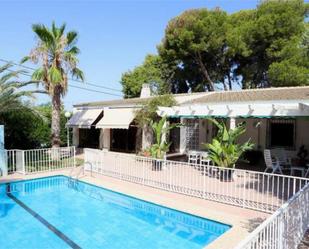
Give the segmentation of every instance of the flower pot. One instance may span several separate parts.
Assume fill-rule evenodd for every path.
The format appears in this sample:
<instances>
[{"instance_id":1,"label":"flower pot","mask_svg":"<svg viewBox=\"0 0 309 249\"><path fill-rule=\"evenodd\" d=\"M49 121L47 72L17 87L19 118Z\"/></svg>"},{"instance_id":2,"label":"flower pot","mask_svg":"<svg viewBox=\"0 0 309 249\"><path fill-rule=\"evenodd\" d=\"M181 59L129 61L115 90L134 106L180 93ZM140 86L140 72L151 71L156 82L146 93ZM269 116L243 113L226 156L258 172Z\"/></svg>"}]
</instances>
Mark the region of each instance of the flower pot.
<instances>
[{"instance_id":1,"label":"flower pot","mask_svg":"<svg viewBox=\"0 0 309 249\"><path fill-rule=\"evenodd\" d=\"M219 173L219 177L221 181L228 182L234 181L234 173L235 171L230 169L224 168L222 169L220 169Z\"/></svg>"},{"instance_id":2,"label":"flower pot","mask_svg":"<svg viewBox=\"0 0 309 249\"><path fill-rule=\"evenodd\" d=\"M153 160L152 163L152 170L155 171L160 171L162 170L163 160L159 159L155 159L157 160Z\"/></svg>"}]
</instances>

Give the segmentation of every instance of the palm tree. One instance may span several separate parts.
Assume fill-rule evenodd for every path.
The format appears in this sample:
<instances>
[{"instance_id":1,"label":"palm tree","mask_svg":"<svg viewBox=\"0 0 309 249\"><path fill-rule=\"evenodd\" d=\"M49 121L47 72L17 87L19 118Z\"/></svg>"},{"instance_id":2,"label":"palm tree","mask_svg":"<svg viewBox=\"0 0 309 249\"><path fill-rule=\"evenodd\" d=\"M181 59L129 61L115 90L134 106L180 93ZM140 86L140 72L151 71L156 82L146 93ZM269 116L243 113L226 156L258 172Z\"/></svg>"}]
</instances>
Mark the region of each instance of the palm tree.
<instances>
[{"instance_id":1,"label":"palm tree","mask_svg":"<svg viewBox=\"0 0 309 249\"><path fill-rule=\"evenodd\" d=\"M33 91L28 91L22 90L20 89L35 82L30 81L26 82L22 82L18 81L18 76L25 72L21 70L16 71L9 69L13 66L10 63L0 66L0 114L23 109L29 109L32 111L21 99L26 96L29 97L33 97Z\"/></svg>"},{"instance_id":2,"label":"palm tree","mask_svg":"<svg viewBox=\"0 0 309 249\"><path fill-rule=\"evenodd\" d=\"M51 28L45 26L40 24L33 24L32 29L38 38L38 42L34 49L30 53L30 54L22 59L22 63L29 60L36 64L40 64L40 67L33 72L32 79L41 82L47 92L51 96L52 108L52 122L51 126L52 134L52 147L60 147L60 117L62 102L61 104L61 99L66 93L68 89L68 74L77 79L83 80L84 78L83 72L77 67L78 61L77 55L78 55L80 51L76 45L78 36L77 32L73 31L65 32L66 25L64 24L57 28L53 21Z\"/></svg>"}]
</instances>

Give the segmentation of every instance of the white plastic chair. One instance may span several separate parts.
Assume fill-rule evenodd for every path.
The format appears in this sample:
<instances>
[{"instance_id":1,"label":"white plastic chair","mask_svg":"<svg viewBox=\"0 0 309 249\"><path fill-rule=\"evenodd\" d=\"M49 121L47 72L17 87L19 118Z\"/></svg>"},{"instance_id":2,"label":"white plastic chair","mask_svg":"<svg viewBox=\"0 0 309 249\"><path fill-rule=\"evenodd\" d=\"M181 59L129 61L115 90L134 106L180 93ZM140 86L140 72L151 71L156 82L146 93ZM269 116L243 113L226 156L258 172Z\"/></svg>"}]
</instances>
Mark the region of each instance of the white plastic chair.
<instances>
[{"instance_id":1,"label":"white plastic chair","mask_svg":"<svg viewBox=\"0 0 309 249\"><path fill-rule=\"evenodd\" d=\"M193 164L198 164L199 157L199 153L196 151L189 151L188 156L188 163Z\"/></svg>"},{"instance_id":2,"label":"white plastic chair","mask_svg":"<svg viewBox=\"0 0 309 249\"><path fill-rule=\"evenodd\" d=\"M265 150L264 151L264 158L266 166L266 168L264 172L271 171L271 173L275 173L277 172L281 174L283 174L282 169L278 160L276 159L274 160L271 155L271 151L267 149Z\"/></svg>"},{"instance_id":3,"label":"white plastic chair","mask_svg":"<svg viewBox=\"0 0 309 249\"><path fill-rule=\"evenodd\" d=\"M205 168L204 172L208 174L210 176L214 175L217 171L217 168L213 167L210 166L213 166L212 161L210 160L208 156L209 156L208 152L202 152L200 156L200 167L203 169L204 166Z\"/></svg>"},{"instance_id":4,"label":"white plastic chair","mask_svg":"<svg viewBox=\"0 0 309 249\"><path fill-rule=\"evenodd\" d=\"M282 148L279 148L271 150L271 155L275 157L278 161L281 167L283 167L290 168L292 165L292 159L287 156L287 152Z\"/></svg>"},{"instance_id":5,"label":"white plastic chair","mask_svg":"<svg viewBox=\"0 0 309 249\"><path fill-rule=\"evenodd\" d=\"M290 175L294 175L296 170L297 171L301 173L302 178L305 174L305 169L304 167L294 166L292 164L292 159L287 156L287 152L282 148L276 148L278 149L273 149L271 152L273 156L277 159L281 168L288 169L290 170Z\"/></svg>"},{"instance_id":6,"label":"white plastic chair","mask_svg":"<svg viewBox=\"0 0 309 249\"><path fill-rule=\"evenodd\" d=\"M211 161L208 156L208 152L202 152L200 155L200 165L203 166L209 166Z\"/></svg>"}]
</instances>

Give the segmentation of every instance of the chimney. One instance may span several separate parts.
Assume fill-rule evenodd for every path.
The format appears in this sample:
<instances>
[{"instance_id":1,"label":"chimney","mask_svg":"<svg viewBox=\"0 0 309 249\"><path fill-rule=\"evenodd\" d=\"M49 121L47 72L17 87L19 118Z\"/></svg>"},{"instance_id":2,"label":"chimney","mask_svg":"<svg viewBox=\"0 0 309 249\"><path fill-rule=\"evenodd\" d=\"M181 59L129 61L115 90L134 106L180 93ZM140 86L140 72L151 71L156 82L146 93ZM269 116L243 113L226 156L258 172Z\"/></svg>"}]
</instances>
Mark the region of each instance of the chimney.
<instances>
[{"instance_id":1,"label":"chimney","mask_svg":"<svg viewBox=\"0 0 309 249\"><path fill-rule=\"evenodd\" d=\"M140 98L146 98L151 96L151 92L150 85L148 84L143 84L142 87L140 95Z\"/></svg>"}]
</instances>

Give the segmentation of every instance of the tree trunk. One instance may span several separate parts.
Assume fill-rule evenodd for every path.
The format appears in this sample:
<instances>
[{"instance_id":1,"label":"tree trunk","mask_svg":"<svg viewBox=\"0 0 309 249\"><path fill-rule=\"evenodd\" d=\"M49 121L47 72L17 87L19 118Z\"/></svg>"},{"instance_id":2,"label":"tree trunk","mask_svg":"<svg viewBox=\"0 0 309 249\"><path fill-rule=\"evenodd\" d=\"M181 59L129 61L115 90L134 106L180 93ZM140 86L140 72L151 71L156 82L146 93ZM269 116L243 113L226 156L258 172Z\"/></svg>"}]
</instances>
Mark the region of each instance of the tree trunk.
<instances>
[{"instance_id":1,"label":"tree trunk","mask_svg":"<svg viewBox=\"0 0 309 249\"><path fill-rule=\"evenodd\" d=\"M224 90L225 91L229 90L228 89L226 82L225 82L223 78L222 82Z\"/></svg>"},{"instance_id":2,"label":"tree trunk","mask_svg":"<svg viewBox=\"0 0 309 249\"><path fill-rule=\"evenodd\" d=\"M60 136L60 124L61 104L61 86L55 86L54 91L52 98L52 121L51 125L52 137L52 147L55 148L60 147L60 141L61 143Z\"/></svg>"},{"instance_id":3,"label":"tree trunk","mask_svg":"<svg viewBox=\"0 0 309 249\"><path fill-rule=\"evenodd\" d=\"M210 91L214 91L214 83L211 79L208 73L207 69L202 60L201 54L198 51L197 55L197 59L198 63L200 66L201 72L203 73L204 77L208 83L208 90Z\"/></svg>"},{"instance_id":4,"label":"tree trunk","mask_svg":"<svg viewBox=\"0 0 309 249\"><path fill-rule=\"evenodd\" d=\"M232 86L231 77L228 73L227 77L228 77L229 90L232 90Z\"/></svg>"}]
</instances>

